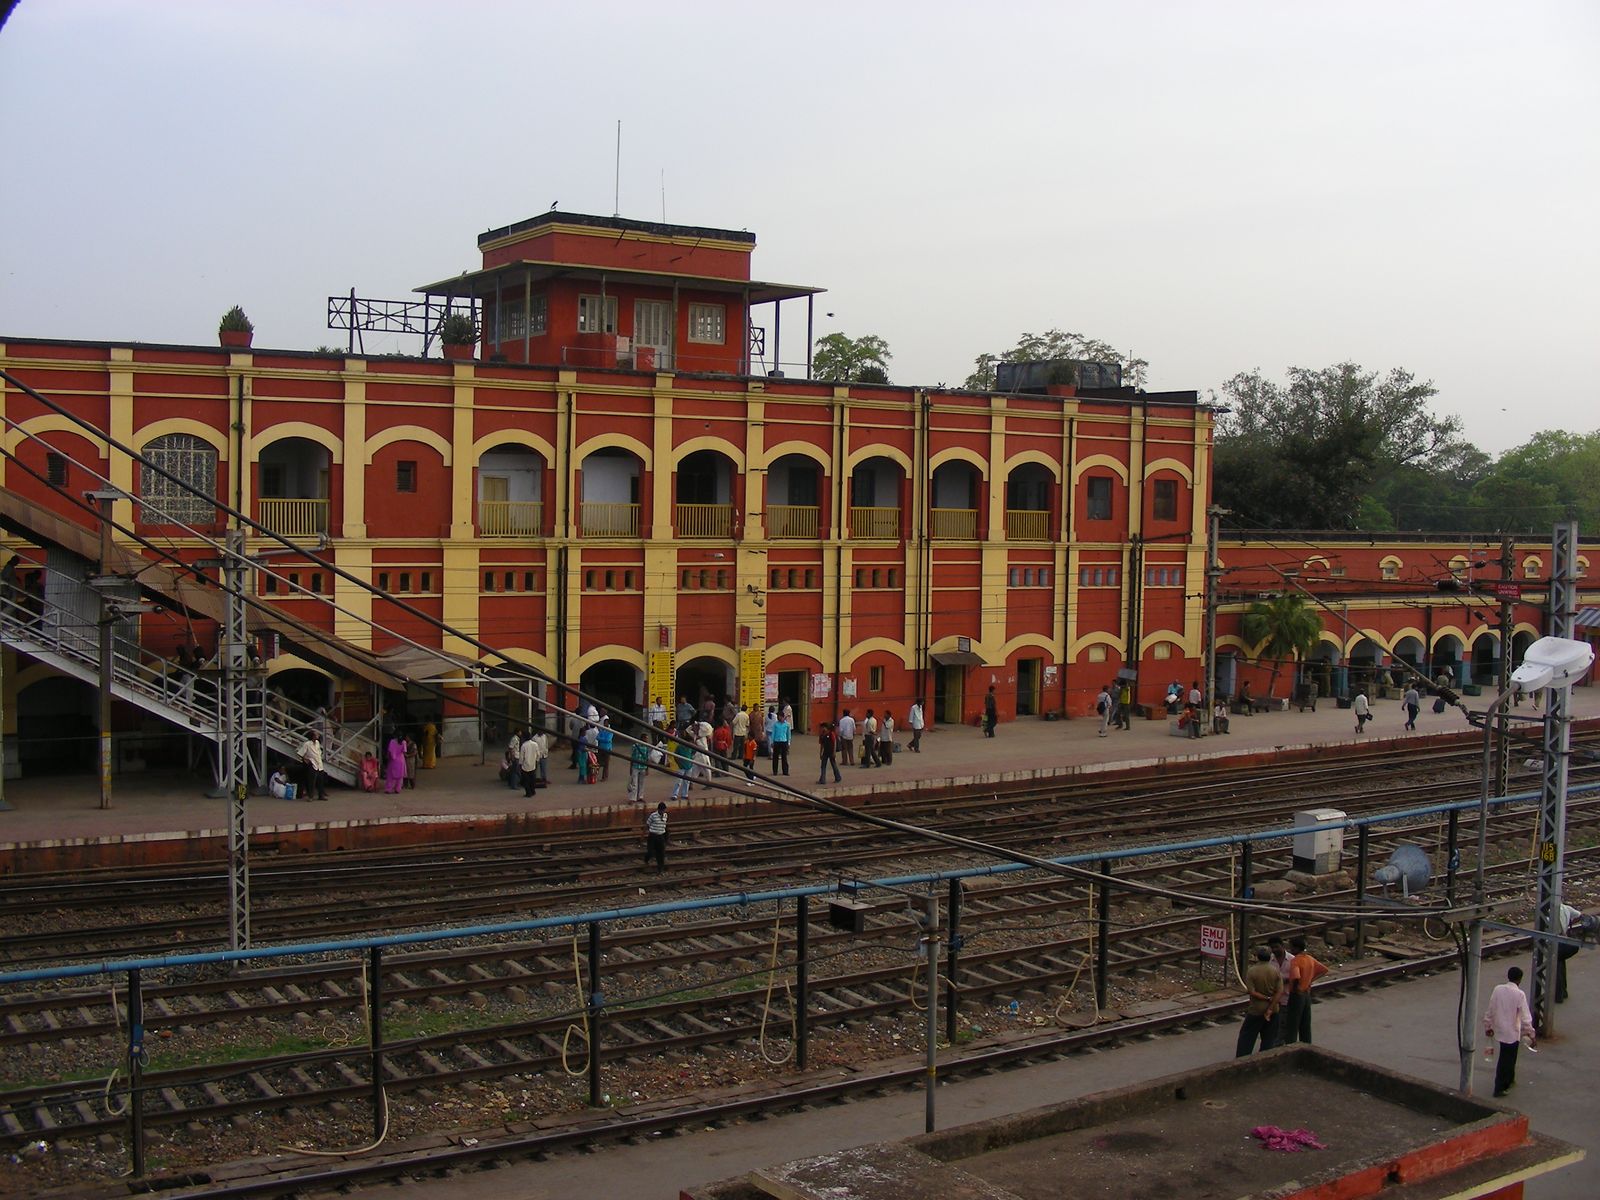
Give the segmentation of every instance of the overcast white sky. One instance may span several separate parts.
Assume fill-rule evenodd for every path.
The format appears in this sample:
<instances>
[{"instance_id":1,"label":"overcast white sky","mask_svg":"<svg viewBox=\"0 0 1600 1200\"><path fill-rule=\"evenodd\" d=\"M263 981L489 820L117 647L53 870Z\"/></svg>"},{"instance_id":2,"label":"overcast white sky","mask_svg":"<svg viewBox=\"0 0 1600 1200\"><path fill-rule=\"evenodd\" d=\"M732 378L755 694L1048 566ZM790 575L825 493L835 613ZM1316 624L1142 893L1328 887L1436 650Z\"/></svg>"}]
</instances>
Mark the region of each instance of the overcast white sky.
<instances>
[{"instance_id":1,"label":"overcast white sky","mask_svg":"<svg viewBox=\"0 0 1600 1200\"><path fill-rule=\"evenodd\" d=\"M593 4L279 0L251 5L178 0L24 0L0 33L0 110L6 171L0 187L0 335L213 343L216 317L236 301L255 319L258 348L341 343L324 325L328 294L405 298L416 285L478 265L476 234L548 210L612 213L615 121L622 119L621 214L651 220L667 220L755 231L757 277L824 286L817 332L878 333L890 342L896 383L960 383L976 355L1053 326L1104 339L1150 360L1152 388L1215 388L1236 371L1352 361L1431 377L1474 441L1497 452L1540 428L1596 429L1599 369L1600 3L1564 3L755 3ZM388 338L367 348L415 352L416 340ZM785 337L784 358L803 359L803 344Z\"/></svg>"}]
</instances>

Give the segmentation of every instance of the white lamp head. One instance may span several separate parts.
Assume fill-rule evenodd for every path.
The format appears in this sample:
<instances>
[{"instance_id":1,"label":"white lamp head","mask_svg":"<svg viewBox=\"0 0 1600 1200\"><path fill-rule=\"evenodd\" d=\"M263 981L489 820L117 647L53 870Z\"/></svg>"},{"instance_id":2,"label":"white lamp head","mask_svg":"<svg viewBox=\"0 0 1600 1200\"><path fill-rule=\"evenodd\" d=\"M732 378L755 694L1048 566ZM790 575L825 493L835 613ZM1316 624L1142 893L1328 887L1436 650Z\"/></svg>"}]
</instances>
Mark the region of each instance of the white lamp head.
<instances>
[{"instance_id":1,"label":"white lamp head","mask_svg":"<svg viewBox=\"0 0 1600 1200\"><path fill-rule=\"evenodd\" d=\"M1589 643L1568 638L1544 637L1533 643L1525 654L1523 662L1512 674L1511 682L1514 689L1525 692L1535 691L1547 688L1568 688L1586 673L1594 661L1594 650Z\"/></svg>"}]
</instances>

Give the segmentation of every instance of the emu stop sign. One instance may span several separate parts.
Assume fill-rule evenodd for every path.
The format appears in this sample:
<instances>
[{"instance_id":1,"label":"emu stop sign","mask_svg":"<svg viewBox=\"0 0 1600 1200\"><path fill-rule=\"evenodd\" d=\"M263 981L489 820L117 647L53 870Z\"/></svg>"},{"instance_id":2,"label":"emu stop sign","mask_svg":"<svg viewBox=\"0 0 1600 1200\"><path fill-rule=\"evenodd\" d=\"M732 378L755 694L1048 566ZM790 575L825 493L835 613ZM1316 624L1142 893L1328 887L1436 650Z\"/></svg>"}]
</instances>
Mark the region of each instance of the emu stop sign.
<instances>
[{"instance_id":1,"label":"emu stop sign","mask_svg":"<svg viewBox=\"0 0 1600 1200\"><path fill-rule=\"evenodd\" d=\"M1200 930L1200 951L1202 955L1214 958L1226 958L1228 951L1228 927L1224 925L1201 925Z\"/></svg>"}]
</instances>

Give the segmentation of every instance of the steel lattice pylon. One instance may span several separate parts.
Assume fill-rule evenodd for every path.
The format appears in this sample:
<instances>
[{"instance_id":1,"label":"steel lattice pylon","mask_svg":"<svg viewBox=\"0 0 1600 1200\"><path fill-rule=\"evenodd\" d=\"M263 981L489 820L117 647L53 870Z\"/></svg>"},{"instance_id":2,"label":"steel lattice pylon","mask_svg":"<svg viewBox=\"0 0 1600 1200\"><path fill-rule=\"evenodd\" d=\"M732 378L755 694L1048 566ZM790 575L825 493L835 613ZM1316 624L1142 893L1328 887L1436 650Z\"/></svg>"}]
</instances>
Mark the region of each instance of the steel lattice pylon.
<instances>
[{"instance_id":1,"label":"steel lattice pylon","mask_svg":"<svg viewBox=\"0 0 1600 1200\"><path fill-rule=\"evenodd\" d=\"M1562 902L1565 837L1565 806L1570 748L1569 688L1551 688L1546 691L1547 706L1544 726L1542 782L1537 848L1538 868L1538 895L1535 928L1543 934L1565 934L1559 915ZM1574 635L1576 523L1557 524L1553 534L1548 635L1568 639ZM1536 1027L1542 1037L1553 1031L1553 1003L1558 944L1541 937L1534 943L1533 1008Z\"/></svg>"},{"instance_id":2,"label":"steel lattice pylon","mask_svg":"<svg viewBox=\"0 0 1600 1200\"><path fill-rule=\"evenodd\" d=\"M219 654L222 719L225 723L219 762L219 782L226 791L229 805L229 921L230 949L245 949L250 945L250 919L247 806L249 759L248 732L248 672L245 592L252 568L245 556L245 534L236 528L227 534L227 556L221 570L226 600L226 619Z\"/></svg>"}]
</instances>

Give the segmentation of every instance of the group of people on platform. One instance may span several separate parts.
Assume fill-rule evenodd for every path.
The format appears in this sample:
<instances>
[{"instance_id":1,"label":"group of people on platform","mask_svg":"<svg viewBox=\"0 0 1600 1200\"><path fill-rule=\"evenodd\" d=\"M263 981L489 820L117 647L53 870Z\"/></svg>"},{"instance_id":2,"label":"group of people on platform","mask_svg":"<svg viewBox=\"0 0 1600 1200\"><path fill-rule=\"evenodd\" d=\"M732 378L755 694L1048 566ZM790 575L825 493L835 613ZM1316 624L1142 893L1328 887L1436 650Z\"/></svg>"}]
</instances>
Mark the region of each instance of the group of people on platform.
<instances>
[{"instance_id":1,"label":"group of people on platform","mask_svg":"<svg viewBox=\"0 0 1600 1200\"><path fill-rule=\"evenodd\" d=\"M358 768L356 784L363 791L397 794L404 789L415 789L418 770L437 766L438 729L432 720L425 720L415 735L398 727L386 709L380 720L377 747L362 754ZM286 768L280 766L269 779L269 793L276 798L324 802L327 798L326 756L332 720L325 707L318 709L313 724L296 753L301 777L299 784L292 781Z\"/></svg>"},{"instance_id":2,"label":"group of people on platform","mask_svg":"<svg viewBox=\"0 0 1600 1200\"><path fill-rule=\"evenodd\" d=\"M1104 685L1096 699L1095 711L1099 721L1098 736L1107 737L1111 729L1130 730L1133 713L1133 697L1131 681L1125 680L1112 680ZM1187 690L1175 679L1168 687L1165 697L1165 705L1168 715L1176 717L1180 728L1191 738L1201 738L1204 720L1205 700L1198 681L1193 681ZM1231 734L1230 699L1218 694L1210 708L1210 724L1212 734ZM1249 693L1248 684L1243 684L1237 702L1245 713L1253 712L1253 699Z\"/></svg>"},{"instance_id":3,"label":"group of people on platform","mask_svg":"<svg viewBox=\"0 0 1600 1200\"><path fill-rule=\"evenodd\" d=\"M1309 953L1305 937L1293 937L1286 948L1282 937L1273 936L1255 951L1255 961L1247 970L1244 981L1249 997L1246 1013L1237 1039L1236 1056L1247 1056L1258 1046L1263 1052L1279 1045L1312 1041L1312 987L1329 969Z\"/></svg>"}]
</instances>

